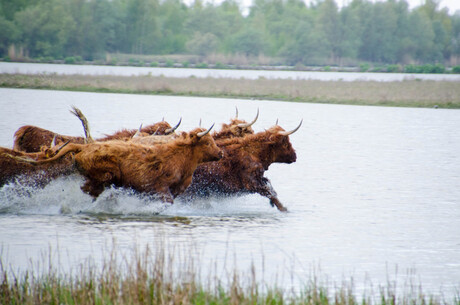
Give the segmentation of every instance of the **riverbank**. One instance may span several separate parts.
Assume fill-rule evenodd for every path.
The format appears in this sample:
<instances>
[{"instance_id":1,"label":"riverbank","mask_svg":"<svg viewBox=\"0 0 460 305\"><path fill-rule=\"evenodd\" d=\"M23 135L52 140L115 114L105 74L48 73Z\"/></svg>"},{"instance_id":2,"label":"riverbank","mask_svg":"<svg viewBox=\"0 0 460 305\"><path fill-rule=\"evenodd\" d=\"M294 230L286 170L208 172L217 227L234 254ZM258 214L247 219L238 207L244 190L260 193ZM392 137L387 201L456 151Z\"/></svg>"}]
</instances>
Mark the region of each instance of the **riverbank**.
<instances>
[{"instance_id":1,"label":"riverbank","mask_svg":"<svg viewBox=\"0 0 460 305\"><path fill-rule=\"evenodd\" d=\"M81 264L70 274L59 273L59 266L54 265L49 254L49 260L36 265L42 267L42 272L37 272L38 268L30 268L21 274L15 274L0 260L0 304L131 304L224 304L228 305L251 304L369 305L407 305L411 304L454 305L459 304L459 295L451 298L426 294L414 283L406 285L402 288L394 281L358 293L353 279L344 280L340 283L329 283L323 279L324 275L312 274L301 287L289 289L279 288L276 282L266 282L257 272L254 262L248 271L242 272L236 268L219 272L213 270L207 277L203 273L203 268L192 255L179 254L175 251L169 252L161 247L152 251L148 248L141 252L136 251L131 258L121 258L114 252L99 266L90 260Z\"/></svg>"},{"instance_id":2,"label":"riverbank","mask_svg":"<svg viewBox=\"0 0 460 305\"><path fill-rule=\"evenodd\" d=\"M79 91L163 95L170 95L270 100L297 102L384 106L442 108L460 108L460 87L458 82L442 81L411 80L391 82L357 81L350 82L338 81L275 79L260 78L255 80L243 79L215 78L199 78L193 77L185 78L145 76L69 75L45 74L37 75L15 74L0 74L0 87Z\"/></svg>"}]
</instances>

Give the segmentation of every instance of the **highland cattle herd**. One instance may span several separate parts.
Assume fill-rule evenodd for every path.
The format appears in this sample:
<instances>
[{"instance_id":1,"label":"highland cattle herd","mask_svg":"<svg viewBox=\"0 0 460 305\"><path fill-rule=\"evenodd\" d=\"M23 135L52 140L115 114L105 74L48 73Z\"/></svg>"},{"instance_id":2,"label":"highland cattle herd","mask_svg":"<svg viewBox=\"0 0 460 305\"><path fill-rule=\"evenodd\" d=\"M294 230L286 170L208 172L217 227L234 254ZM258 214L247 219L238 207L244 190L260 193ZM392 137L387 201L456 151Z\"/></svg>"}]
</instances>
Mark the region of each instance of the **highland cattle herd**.
<instances>
[{"instance_id":1,"label":"highland cattle herd","mask_svg":"<svg viewBox=\"0 0 460 305\"><path fill-rule=\"evenodd\" d=\"M42 128L28 125L21 127L15 132L13 149L0 147L0 188L9 183L31 183L35 186L42 186L59 177L75 173L83 176L85 181L81 189L86 193L96 198L109 186L130 188L138 192L156 196L164 202L173 203L177 197L187 201L210 196L230 196L256 193L268 198L271 205L276 207L281 211L288 211L280 202L274 189L264 174L272 163L292 163L296 161L296 154L288 137L300 128L302 121L292 131L286 131L277 124L263 131L255 132L251 127L258 120L259 111L254 119L249 123L238 118L238 112L229 124L222 124L220 131L211 131L214 124L208 128L199 127L187 132L177 132L181 120L173 127L164 120L160 122L135 130L124 129L110 135L94 140L91 135L88 121L78 108L74 107L71 112L82 121L85 137L76 137L58 134Z\"/></svg>"}]
</instances>

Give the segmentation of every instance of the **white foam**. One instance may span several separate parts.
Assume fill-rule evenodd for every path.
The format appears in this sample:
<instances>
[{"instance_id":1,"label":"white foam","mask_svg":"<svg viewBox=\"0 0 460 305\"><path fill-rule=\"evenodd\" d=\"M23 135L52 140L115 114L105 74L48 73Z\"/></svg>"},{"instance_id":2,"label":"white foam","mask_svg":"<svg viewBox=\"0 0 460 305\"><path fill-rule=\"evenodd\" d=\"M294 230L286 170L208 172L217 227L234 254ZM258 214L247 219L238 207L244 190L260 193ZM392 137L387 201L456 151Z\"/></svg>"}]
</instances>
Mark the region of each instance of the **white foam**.
<instances>
[{"instance_id":1,"label":"white foam","mask_svg":"<svg viewBox=\"0 0 460 305\"><path fill-rule=\"evenodd\" d=\"M40 187L16 182L3 186L0 190L0 213L23 214L36 214L53 215L66 214L70 215L81 214L92 214L149 216L154 215L177 216L218 216L237 215L246 216L276 213L276 209L270 207L267 199L258 195L253 195L238 197L199 199L195 201L189 202L176 199L174 204L164 203L152 196L140 194L130 189L109 187L95 200L90 196L84 193L80 188L84 181L80 175L72 175L54 180L44 187Z\"/></svg>"}]
</instances>

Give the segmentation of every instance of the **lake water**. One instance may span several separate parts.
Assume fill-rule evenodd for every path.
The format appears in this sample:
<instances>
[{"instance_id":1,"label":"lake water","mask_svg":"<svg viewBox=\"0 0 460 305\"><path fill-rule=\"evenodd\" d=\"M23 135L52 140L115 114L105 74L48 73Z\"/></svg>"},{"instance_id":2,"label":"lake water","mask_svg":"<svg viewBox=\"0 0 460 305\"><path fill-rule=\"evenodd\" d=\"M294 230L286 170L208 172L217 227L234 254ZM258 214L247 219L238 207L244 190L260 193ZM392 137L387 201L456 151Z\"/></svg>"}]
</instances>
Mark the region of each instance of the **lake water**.
<instances>
[{"instance_id":1,"label":"lake water","mask_svg":"<svg viewBox=\"0 0 460 305\"><path fill-rule=\"evenodd\" d=\"M131 76L147 75L185 78L183 77L216 78L237 78L256 79L260 78L275 79L306 79L328 81L399 81L419 79L422 80L433 80L460 81L460 74L420 74L398 73L379 73L337 72L301 71L277 71L253 70L202 69L180 68L127 67L128 66L106 66L84 65L48 64L22 63L16 63L0 62L0 73L15 73L30 74L53 73L67 75L77 74L90 75L108 75Z\"/></svg>"},{"instance_id":2,"label":"lake water","mask_svg":"<svg viewBox=\"0 0 460 305\"><path fill-rule=\"evenodd\" d=\"M257 132L273 125L277 119L285 129L294 128L303 117L304 122L299 131L289 137L298 155L297 163L272 165L266 174L289 212L281 213L269 206L268 200L256 195L220 200L213 199L194 203L175 202L172 206L146 200L125 190L108 189L94 202L79 190L82 180L77 175L55 181L42 190L9 185L0 189L0 251L2 261L13 270L25 270L32 262L41 261L48 251L60 270L69 270L88 258L99 260L115 242L117 251L125 254L135 247L156 247L158 240L166 240L170 246L185 249L198 249L202 266L208 266L214 261L232 271L233 264L245 272L253 262L259 275L269 282L276 278L280 287L289 287L306 283L313 272L324 275L331 284L352 278L360 290L395 281L397 285L420 284L424 293L444 296L448 302L460 289L460 110L370 107L182 97L84 93L11 89L0 89L0 146L12 147L14 131L24 124L37 125L63 134L82 135L81 123L69 113L70 105L79 106L90 122L95 137L123 128L133 128L165 119L173 124L183 117L180 129L186 131L197 126L201 118L203 127L228 122L238 106L239 118L252 119L259 107L260 117L253 127Z\"/></svg>"}]
</instances>

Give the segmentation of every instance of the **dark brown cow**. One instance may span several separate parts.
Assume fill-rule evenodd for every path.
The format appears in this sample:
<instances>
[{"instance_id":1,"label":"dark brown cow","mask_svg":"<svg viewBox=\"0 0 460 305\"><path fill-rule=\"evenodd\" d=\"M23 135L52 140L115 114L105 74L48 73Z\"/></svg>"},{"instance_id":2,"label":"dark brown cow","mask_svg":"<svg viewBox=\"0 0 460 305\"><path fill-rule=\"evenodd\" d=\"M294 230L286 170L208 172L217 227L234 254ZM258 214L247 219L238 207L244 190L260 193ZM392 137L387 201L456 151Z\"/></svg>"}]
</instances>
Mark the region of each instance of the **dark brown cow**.
<instances>
[{"instance_id":1,"label":"dark brown cow","mask_svg":"<svg viewBox=\"0 0 460 305\"><path fill-rule=\"evenodd\" d=\"M36 166L23 161L26 160L33 160L37 161L46 159L55 155L64 146L50 148L38 153L27 153L15 151L8 148L0 147L0 187L9 182L11 182L17 179L21 179L25 182L40 186L44 185L53 179L59 176L70 174L74 170L71 156L64 158L53 164L41 164Z\"/></svg>"},{"instance_id":2,"label":"dark brown cow","mask_svg":"<svg viewBox=\"0 0 460 305\"><path fill-rule=\"evenodd\" d=\"M188 133L183 133L176 139L166 144L152 146L148 145L141 145L130 142L118 141L99 142L88 144L70 144L54 157L47 160L34 162L36 164L51 164L71 152L75 153L75 163L79 172L87 178L82 190L96 197L109 185L128 187L150 194L158 194L163 201L173 203L173 198L182 193L191 182L193 172L200 163L219 160L222 156L222 152L217 146L209 133L212 127L207 130L198 128Z\"/></svg>"},{"instance_id":3,"label":"dark brown cow","mask_svg":"<svg viewBox=\"0 0 460 305\"><path fill-rule=\"evenodd\" d=\"M277 195L270 182L264 175L264 173L272 163L291 163L296 161L296 154L289 140L289 135L298 130L302 121L297 128L289 132L284 131L280 126L275 126L265 131L239 138L216 141L217 145L224 151L224 156L221 160L202 164L195 170L191 184L182 197L187 200L193 199L199 197L241 195L251 193L257 193L268 198L272 206L276 206L281 211L287 211L277 197Z\"/></svg>"},{"instance_id":4,"label":"dark brown cow","mask_svg":"<svg viewBox=\"0 0 460 305\"><path fill-rule=\"evenodd\" d=\"M81 144L85 143L85 137L76 137L57 134L49 130L43 129L39 127L27 125L20 128L14 133L14 150L28 152L39 152L42 146L47 145L52 141L53 137L55 137L57 143L63 143L69 141L72 143ZM166 121L163 121L147 126L141 129L141 132L146 134L153 135L153 134L162 135L169 134L175 131L178 126L172 127ZM131 138L136 134L137 130L135 129L130 130L126 129L123 129L111 135L106 135L106 136L96 140L97 141L101 142L113 140L126 140Z\"/></svg>"}]
</instances>

